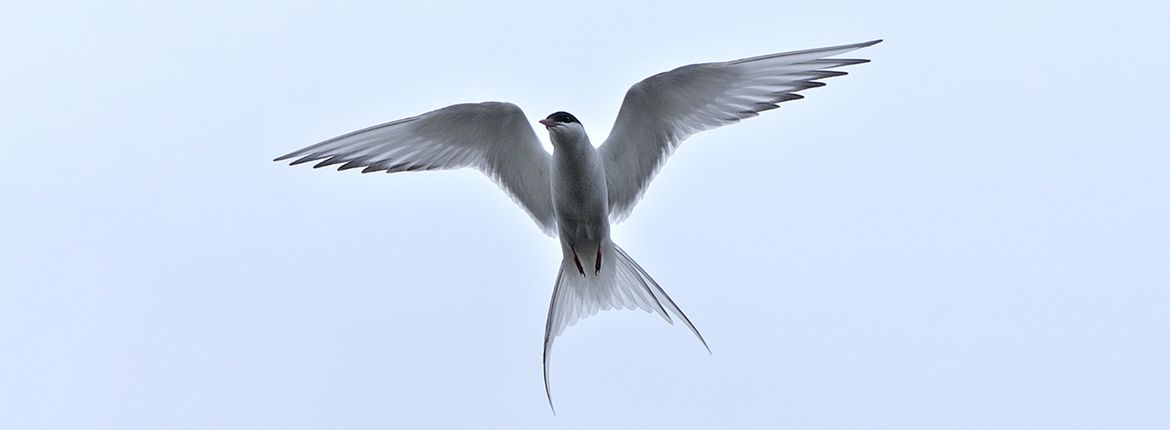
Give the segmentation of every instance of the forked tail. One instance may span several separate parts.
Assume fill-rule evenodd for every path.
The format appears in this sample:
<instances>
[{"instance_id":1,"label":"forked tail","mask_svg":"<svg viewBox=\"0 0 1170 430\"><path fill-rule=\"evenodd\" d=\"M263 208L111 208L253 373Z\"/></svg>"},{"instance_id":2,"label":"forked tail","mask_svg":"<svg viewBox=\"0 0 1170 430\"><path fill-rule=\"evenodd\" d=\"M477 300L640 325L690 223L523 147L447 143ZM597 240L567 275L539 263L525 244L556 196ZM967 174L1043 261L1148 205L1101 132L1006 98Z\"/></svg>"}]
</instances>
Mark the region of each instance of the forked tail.
<instances>
[{"instance_id":1,"label":"forked tail","mask_svg":"<svg viewBox=\"0 0 1170 430\"><path fill-rule=\"evenodd\" d=\"M581 276L576 263L571 257L563 259L556 281L549 309L544 342L543 367L546 395L555 415L555 408L552 403L548 379L548 365L553 340L566 329L581 319L601 311L616 309L640 309L658 314L673 325L672 315L682 321L697 336L710 354L710 349L700 333L682 311L650 276L624 251L607 239L602 245L601 253L605 255L599 271L587 271L591 276Z\"/></svg>"}]
</instances>

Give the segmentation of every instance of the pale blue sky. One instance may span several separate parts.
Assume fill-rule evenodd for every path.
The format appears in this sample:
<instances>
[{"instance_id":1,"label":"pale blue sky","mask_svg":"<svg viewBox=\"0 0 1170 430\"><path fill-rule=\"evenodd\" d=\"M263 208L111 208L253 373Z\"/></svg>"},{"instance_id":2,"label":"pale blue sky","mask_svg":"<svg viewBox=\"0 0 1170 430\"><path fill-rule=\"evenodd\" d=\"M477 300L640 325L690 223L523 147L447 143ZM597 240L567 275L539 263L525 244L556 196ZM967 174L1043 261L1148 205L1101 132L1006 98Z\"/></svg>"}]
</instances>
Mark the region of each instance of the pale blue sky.
<instances>
[{"instance_id":1,"label":"pale blue sky","mask_svg":"<svg viewBox=\"0 0 1170 430\"><path fill-rule=\"evenodd\" d=\"M968 2L849 4L838 2L739 2L434 4L47 2L7 5L0 22L0 399L0 429L499 428L1170 428L1170 134L1167 130L1169 9L1165 2ZM389 175L292 168L269 161L279 154L355 129L460 102L499 100L517 103L535 120L559 109L574 113L597 141L607 134L625 88L644 77L685 64L876 39L886 42L854 54L874 61L755 120L695 136L668 162L628 221L615 227L615 239L661 283L707 337L712 356L684 329L640 312L609 312L582 321L558 340L551 375L559 416L549 414L541 381L541 338L560 248L477 171Z\"/></svg>"}]
</instances>

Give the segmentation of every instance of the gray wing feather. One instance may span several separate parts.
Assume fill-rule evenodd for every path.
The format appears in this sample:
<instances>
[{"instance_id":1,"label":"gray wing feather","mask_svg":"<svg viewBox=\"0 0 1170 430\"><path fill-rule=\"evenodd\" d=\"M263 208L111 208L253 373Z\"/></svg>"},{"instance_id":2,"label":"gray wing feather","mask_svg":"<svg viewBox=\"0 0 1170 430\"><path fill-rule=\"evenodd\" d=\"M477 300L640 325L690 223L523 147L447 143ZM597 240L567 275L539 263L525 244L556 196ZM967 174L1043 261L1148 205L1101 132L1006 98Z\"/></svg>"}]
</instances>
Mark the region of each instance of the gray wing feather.
<instances>
[{"instance_id":1,"label":"gray wing feather","mask_svg":"<svg viewBox=\"0 0 1170 430\"><path fill-rule=\"evenodd\" d=\"M804 98L796 92L825 85L821 80L847 73L830 69L867 62L869 60L826 58L880 43L876 40L862 43L773 54L725 62L688 65L652 76L634 85L628 90L610 135L600 147L606 170L611 218L614 223L627 217L665 160L681 142L694 133L734 123L778 107L778 103Z\"/></svg>"},{"instance_id":2,"label":"gray wing feather","mask_svg":"<svg viewBox=\"0 0 1170 430\"><path fill-rule=\"evenodd\" d=\"M382 171L389 173L409 171L452 169L468 167L476 168L492 179L526 211L546 234L554 235L556 222L551 200L550 181L550 156L543 148L521 109L510 103L487 102L474 104L458 104L413 117L397 120L356 131L277 157L275 161L293 159L292 165L315 162L314 168L339 165L338 170L362 168L362 173Z\"/></svg>"}]
</instances>

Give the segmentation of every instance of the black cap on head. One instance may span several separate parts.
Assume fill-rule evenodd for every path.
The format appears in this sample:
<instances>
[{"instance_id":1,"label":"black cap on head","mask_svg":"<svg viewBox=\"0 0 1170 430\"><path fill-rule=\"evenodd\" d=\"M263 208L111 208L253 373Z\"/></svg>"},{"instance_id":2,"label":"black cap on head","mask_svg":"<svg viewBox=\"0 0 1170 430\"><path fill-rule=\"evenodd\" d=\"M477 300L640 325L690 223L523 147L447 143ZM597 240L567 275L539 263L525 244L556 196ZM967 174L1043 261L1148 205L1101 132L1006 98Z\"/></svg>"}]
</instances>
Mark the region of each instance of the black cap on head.
<instances>
[{"instance_id":1,"label":"black cap on head","mask_svg":"<svg viewBox=\"0 0 1170 430\"><path fill-rule=\"evenodd\" d=\"M580 123L574 116L566 112L562 111L558 111L548 116L547 119L554 121L558 123Z\"/></svg>"}]
</instances>

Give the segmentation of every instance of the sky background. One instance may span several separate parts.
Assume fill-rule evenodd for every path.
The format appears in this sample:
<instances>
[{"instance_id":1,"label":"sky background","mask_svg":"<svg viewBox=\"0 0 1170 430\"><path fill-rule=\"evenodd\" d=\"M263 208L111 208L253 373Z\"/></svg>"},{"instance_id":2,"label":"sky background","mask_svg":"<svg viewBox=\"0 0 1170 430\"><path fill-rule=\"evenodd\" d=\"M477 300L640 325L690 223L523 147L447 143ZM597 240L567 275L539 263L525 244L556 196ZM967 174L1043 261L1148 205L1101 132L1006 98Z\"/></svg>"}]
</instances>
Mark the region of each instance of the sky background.
<instances>
[{"instance_id":1,"label":"sky background","mask_svg":"<svg viewBox=\"0 0 1170 430\"><path fill-rule=\"evenodd\" d=\"M1163 2L734 2L344 3L28 2L7 4L0 16L0 399L0 429L750 428L850 429L1169 428L1170 422L1170 135L1167 129L1170 6ZM559 109L574 113L597 142L607 135L625 90L639 79L683 65L876 39L886 42L849 55L874 60L754 120L694 136L669 160L627 222L614 226L614 238L660 282L708 339L710 356L686 329L641 312L609 312L581 321L558 340L550 372L558 416L549 413L541 380L541 340L560 251L498 188L476 170L366 176L273 163L274 156L356 129L461 102L500 100L519 104L533 121Z\"/></svg>"}]
</instances>

